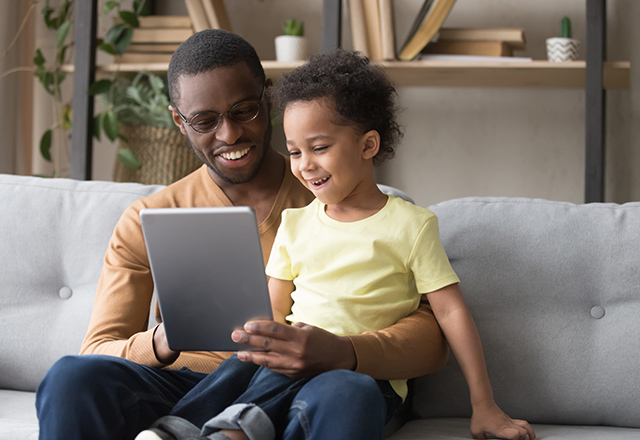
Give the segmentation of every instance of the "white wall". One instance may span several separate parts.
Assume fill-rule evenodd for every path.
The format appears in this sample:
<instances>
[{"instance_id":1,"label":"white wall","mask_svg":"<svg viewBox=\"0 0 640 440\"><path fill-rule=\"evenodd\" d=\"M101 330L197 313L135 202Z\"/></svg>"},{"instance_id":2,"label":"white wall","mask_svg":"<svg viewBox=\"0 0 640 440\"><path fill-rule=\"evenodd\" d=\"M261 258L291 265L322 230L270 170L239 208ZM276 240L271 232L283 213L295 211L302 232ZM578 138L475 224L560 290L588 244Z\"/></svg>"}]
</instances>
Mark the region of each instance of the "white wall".
<instances>
[{"instance_id":1,"label":"white wall","mask_svg":"<svg viewBox=\"0 0 640 440\"><path fill-rule=\"evenodd\" d=\"M413 196L420 205L427 205L455 197L474 196L518 196L582 202L584 187L584 135L585 98L582 90L542 89L488 89L400 88L399 93L402 108L401 121L407 131L396 157L379 170L379 181L401 188ZM458 0L446 22L445 26L524 27L528 43L528 51L516 54L545 59L544 39L557 34L561 17L568 14L572 19L575 38L585 41L585 1L569 0L540 0L533 2L506 0ZM622 202L640 199L640 70L632 70L631 90L608 92L606 201ZM293 17L304 20L312 54L320 50L322 1L272 0L226 0L233 29L253 44L263 60L274 59L273 41L285 19ZM633 68L640 59L640 30L632 24L640 18L640 2L632 0L608 0L608 54L610 60L630 60ZM406 32L423 0L394 0L397 40L404 40ZM186 13L183 2L159 1L158 13L173 14ZM351 48L346 5L343 16L343 47Z\"/></svg>"}]
</instances>

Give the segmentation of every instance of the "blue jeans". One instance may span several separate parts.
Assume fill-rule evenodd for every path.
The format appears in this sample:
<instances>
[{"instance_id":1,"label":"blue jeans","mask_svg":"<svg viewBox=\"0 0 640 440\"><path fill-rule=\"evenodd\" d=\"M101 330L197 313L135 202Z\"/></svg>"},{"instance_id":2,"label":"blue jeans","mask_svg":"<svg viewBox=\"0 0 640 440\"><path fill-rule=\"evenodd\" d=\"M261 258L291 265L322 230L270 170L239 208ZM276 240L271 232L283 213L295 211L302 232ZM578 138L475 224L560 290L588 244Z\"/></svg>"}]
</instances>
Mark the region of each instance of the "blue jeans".
<instances>
[{"instance_id":1,"label":"blue jeans","mask_svg":"<svg viewBox=\"0 0 640 440\"><path fill-rule=\"evenodd\" d=\"M149 367L116 357L93 355L63 357L51 368L37 389L36 405L40 426L40 440L63 439L121 440L132 439L159 418L169 414L178 415L201 427L213 415L211 406L216 400L228 395L238 396L237 383L248 384L255 371L248 369L231 374L246 374L245 380L237 375L236 380L222 381L215 391L207 387L207 375L186 370L166 370ZM286 440L343 439L366 440L382 438L382 430L387 416L400 404L400 399L395 393L381 392L381 384L367 376L344 370L334 370L309 379L296 393L287 413L282 438Z\"/></svg>"}]
</instances>

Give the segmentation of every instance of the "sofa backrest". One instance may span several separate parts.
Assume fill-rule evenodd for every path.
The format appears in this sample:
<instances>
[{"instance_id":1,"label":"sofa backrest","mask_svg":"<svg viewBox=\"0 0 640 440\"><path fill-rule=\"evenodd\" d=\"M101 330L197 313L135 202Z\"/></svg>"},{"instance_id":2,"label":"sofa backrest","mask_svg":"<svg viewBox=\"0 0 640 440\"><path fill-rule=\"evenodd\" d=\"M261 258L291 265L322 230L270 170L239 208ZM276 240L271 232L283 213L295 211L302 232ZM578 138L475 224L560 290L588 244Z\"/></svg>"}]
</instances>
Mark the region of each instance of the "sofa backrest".
<instances>
[{"instance_id":1,"label":"sofa backrest","mask_svg":"<svg viewBox=\"0 0 640 440\"><path fill-rule=\"evenodd\" d=\"M0 388L19 390L34 390L50 366L63 355L77 354L88 325L103 260L112 231L121 214L133 201L159 190L161 186L148 186L124 183L75 181L67 179L52 179L7 175L0 176Z\"/></svg>"},{"instance_id":2,"label":"sofa backrest","mask_svg":"<svg viewBox=\"0 0 640 440\"><path fill-rule=\"evenodd\" d=\"M461 288L479 329L496 401L511 416L537 423L600 425L640 427L640 203L575 205L568 203L526 199L468 198L444 202L429 208L438 215L442 241L453 266L461 280ZM412 407L418 418L470 416L469 396L466 384L452 356L447 366L436 374L416 379L413 385Z\"/></svg>"}]
</instances>

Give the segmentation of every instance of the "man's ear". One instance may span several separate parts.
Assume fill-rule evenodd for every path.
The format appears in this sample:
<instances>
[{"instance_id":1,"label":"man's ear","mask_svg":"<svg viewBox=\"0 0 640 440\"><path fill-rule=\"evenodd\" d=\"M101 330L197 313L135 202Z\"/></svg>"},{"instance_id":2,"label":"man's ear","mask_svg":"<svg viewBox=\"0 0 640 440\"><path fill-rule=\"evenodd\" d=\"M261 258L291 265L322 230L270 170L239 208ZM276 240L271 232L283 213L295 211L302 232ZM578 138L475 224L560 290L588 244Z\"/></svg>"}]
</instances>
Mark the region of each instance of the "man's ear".
<instances>
[{"instance_id":1,"label":"man's ear","mask_svg":"<svg viewBox=\"0 0 640 440\"><path fill-rule=\"evenodd\" d=\"M168 108L172 115L172 118L174 123L180 130L183 135L186 135L185 128L182 120L177 112L176 108L169 104Z\"/></svg>"},{"instance_id":2,"label":"man's ear","mask_svg":"<svg viewBox=\"0 0 640 440\"><path fill-rule=\"evenodd\" d=\"M363 135L363 142L364 142L362 154L363 159L367 160L373 158L378 152L380 148L380 137L379 133L375 130L371 130Z\"/></svg>"}]
</instances>

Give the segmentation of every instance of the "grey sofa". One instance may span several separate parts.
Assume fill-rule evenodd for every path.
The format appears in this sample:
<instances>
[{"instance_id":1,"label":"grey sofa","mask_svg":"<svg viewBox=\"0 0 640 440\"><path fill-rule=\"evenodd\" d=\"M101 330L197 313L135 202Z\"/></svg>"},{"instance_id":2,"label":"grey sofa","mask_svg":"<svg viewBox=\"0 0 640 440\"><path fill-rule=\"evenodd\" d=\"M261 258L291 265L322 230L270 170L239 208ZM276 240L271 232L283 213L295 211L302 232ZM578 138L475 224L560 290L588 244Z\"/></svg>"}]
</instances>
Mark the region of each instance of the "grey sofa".
<instances>
[{"instance_id":1,"label":"grey sofa","mask_svg":"<svg viewBox=\"0 0 640 440\"><path fill-rule=\"evenodd\" d=\"M448 201L430 208L439 215L442 239L453 265L462 280L462 288L480 330L497 401L511 416L529 419L541 439L640 439L640 203L583 205L522 199L470 199ZM161 187L105 182L89 182L0 175L0 440L36 439L38 430L34 406L34 390L49 367L62 355L77 353L87 326L102 261L111 232L121 213L132 201L157 191ZM453 357L443 370L431 376L414 379L404 412L404 426L390 426L390 439L470 439L468 391Z\"/></svg>"}]
</instances>

